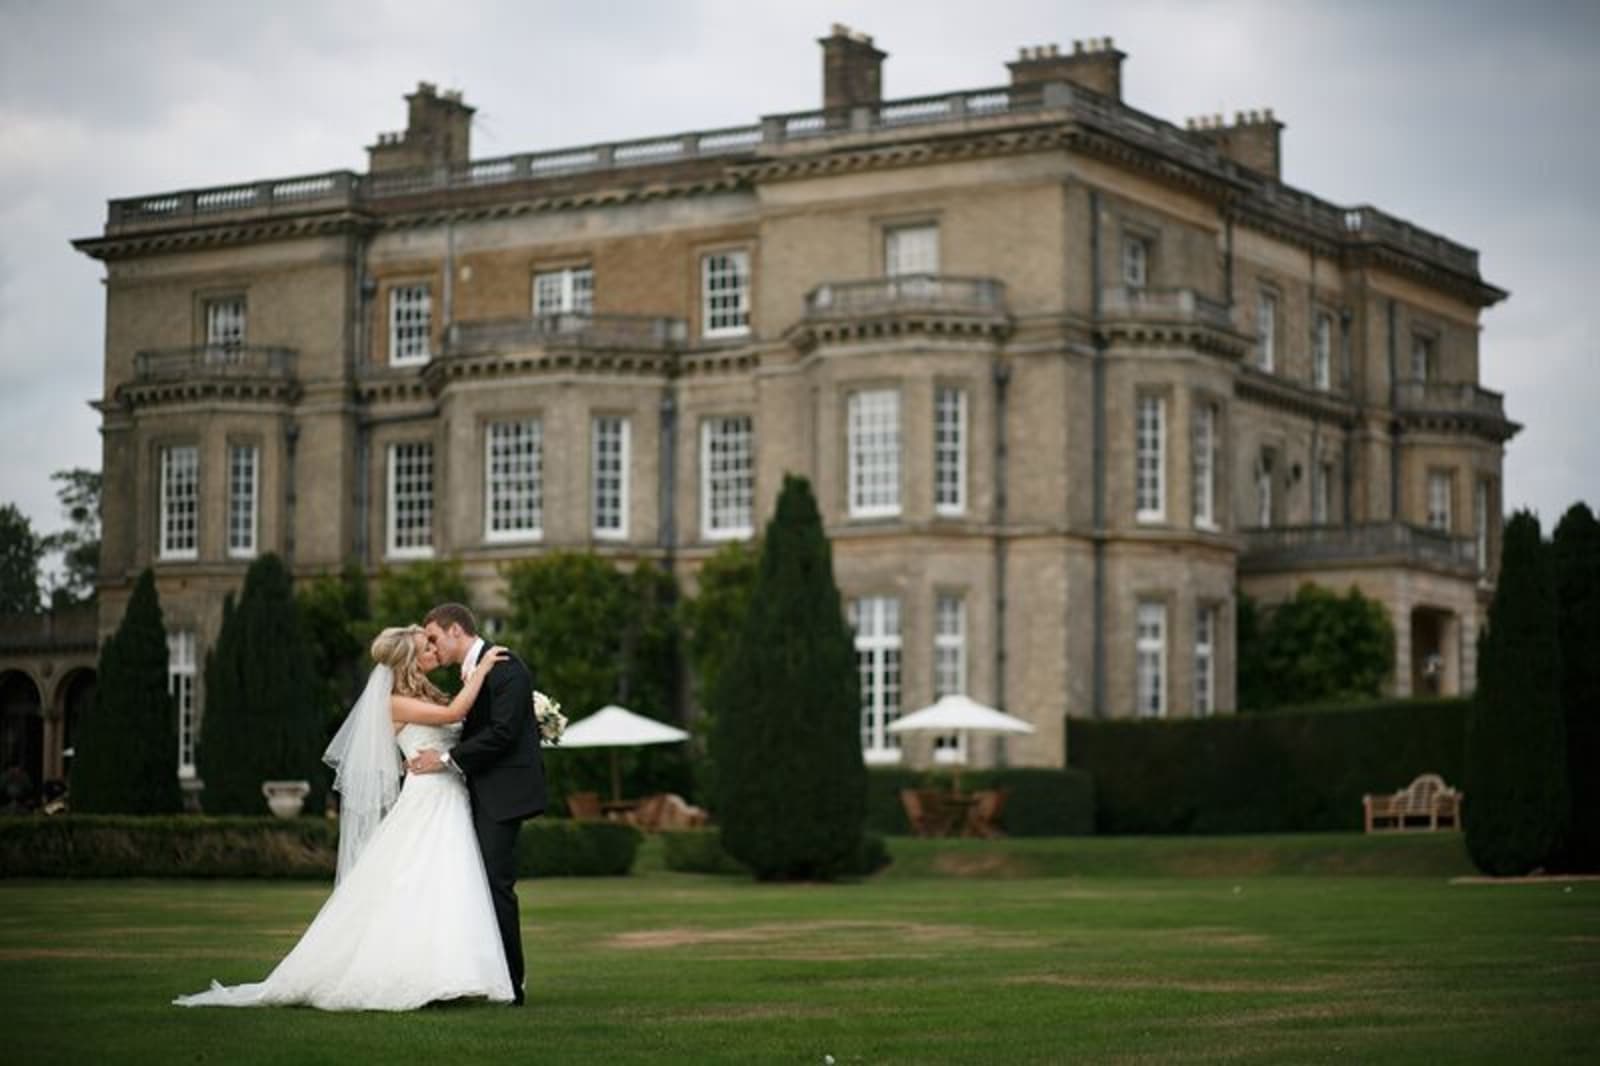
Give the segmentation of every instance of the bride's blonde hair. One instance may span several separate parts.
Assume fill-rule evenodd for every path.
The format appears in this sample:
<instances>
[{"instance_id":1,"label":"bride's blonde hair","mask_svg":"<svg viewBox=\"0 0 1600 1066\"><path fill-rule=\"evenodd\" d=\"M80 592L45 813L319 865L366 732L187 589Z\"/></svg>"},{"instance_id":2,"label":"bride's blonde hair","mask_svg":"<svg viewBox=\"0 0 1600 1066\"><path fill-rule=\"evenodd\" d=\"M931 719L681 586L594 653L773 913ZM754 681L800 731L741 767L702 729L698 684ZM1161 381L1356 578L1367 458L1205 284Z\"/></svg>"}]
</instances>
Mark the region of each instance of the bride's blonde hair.
<instances>
[{"instance_id":1,"label":"bride's blonde hair","mask_svg":"<svg viewBox=\"0 0 1600 1066\"><path fill-rule=\"evenodd\" d=\"M395 676L395 692L399 694L424 699L443 704L448 702L444 694L428 680L418 661L415 639L425 632L421 626L412 625L384 628L371 644L371 655L375 662L390 667Z\"/></svg>"}]
</instances>

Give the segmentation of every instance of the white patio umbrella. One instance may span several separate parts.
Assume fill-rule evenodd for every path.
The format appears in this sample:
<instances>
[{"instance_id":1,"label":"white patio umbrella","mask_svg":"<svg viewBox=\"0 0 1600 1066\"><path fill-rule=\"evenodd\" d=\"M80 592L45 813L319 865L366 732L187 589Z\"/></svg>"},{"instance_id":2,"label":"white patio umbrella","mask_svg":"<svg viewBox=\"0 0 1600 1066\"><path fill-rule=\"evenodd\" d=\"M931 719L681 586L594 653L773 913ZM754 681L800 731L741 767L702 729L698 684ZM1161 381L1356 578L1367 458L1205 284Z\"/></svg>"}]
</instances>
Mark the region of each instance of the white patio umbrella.
<instances>
[{"instance_id":1,"label":"white patio umbrella","mask_svg":"<svg viewBox=\"0 0 1600 1066\"><path fill-rule=\"evenodd\" d=\"M592 714L569 725L562 734L559 745L544 745L565 748L610 748L611 777L613 788L613 801L620 801L620 773L616 748L687 741L690 735L684 731L638 714L617 705L609 705Z\"/></svg>"},{"instance_id":2,"label":"white patio umbrella","mask_svg":"<svg viewBox=\"0 0 1600 1066\"><path fill-rule=\"evenodd\" d=\"M926 732L941 734L958 733L964 735L969 732L1019 734L1031 734L1036 731L1030 723L992 707L977 702L966 695L952 694L943 697L933 704L906 715L887 727L891 733ZM954 788L959 792L960 782L960 767L957 763L954 767Z\"/></svg>"}]
</instances>

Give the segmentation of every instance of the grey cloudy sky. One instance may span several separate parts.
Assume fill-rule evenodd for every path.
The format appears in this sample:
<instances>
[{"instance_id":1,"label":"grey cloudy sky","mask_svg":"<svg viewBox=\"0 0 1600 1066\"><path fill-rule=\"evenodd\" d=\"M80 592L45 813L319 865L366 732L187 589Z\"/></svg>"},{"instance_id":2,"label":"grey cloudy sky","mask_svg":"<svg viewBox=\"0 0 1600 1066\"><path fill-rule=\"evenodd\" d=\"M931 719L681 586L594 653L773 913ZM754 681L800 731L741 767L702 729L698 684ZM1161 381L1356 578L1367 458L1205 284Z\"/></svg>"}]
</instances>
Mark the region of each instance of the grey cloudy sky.
<instances>
[{"instance_id":1,"label":"grey cloudy sky","mask_svg":"<svg viewBox=\"0 0 1600 1066\"><path fill-rule=\"evenodd\" d=\"M404 127L403 95L420 79L460 88L476 107L475 157L751 122L761 114L820 106L819 38L835 20L872 33L886 52L885 94L898 97L1001 84L1018 47L1109 34L1126 53L1125 99L1175 122L1194 114L1271 106L1285 122L1285 180L1341 204L1370 203L1480 250L1483 274L1513 297L1484 316L1482 378L1526 427L1507 450L1506 504L1536 508L1548 527L1575 498L1600 505L1600 271L1600 209L1594 196L1600 169L1600 2L1393 1L1063 2L1047 0L891 0L820 3L741 0L580 0L242 4L0 0L0 493L46 530L59 526L50 471L100 462L96 417L85 402L99 395L104 315L100 265L73 252L67 241L100 231L108 198L363 165L376 132Z\"/></svg>"}]
</instances>

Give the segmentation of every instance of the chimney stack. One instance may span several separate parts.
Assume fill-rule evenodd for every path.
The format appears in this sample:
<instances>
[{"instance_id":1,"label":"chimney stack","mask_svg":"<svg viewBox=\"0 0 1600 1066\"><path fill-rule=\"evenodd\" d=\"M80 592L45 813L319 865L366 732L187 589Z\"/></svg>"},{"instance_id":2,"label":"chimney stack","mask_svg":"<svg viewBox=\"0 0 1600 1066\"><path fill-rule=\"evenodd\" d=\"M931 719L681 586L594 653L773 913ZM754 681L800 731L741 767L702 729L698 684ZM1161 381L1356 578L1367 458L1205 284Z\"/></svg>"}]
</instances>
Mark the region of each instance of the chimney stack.
<instances>
[{"instance_id":1,"label":"chimney stack","mask_svg":"<svg viewBox=\"0 0 1600 1066\"><path fill-rule=\"evenodd\" d=\"M1186 125L1189 131L1212 144L1225 156L1242 166L1274 180L1281 180L1281 134L1285 124L1275 118L1271 109L1236 112L1233 125L1226 124L1221 114L1188 119Z\"/></svg>"},{"instance_id":2,"label":"chimney stack","mask_svg":"<svg viewBox=\"0 0 1600 1066\"><path fill-rule=\"evenodd\" d=\"M1018 60L1007 64L1014 87L1054 82L1065 82L1118 100L1122 97L1121 67L1126 54L1116 49L1110 37L1074 41L1072 53L1063 54L1055 44L1020 48Z\"/></svg>"},{"instance_id":3,"label":"chimney stack","mask_svg":"<svg viewBox=\"0 0 1600 1066\"><path fill-rule=\"evenodd\" d=\"M419 82L415 92L404 97L408 103L408 126L404 133L380 133L377 143L369 148L369 172L375 173L466 164L470 157L470 125L475 109L463 103L459 90L439 91L433 83Z\"/></svg>"},{"instance_id":4,"label":"chimney stack","mask_svg":"<svg viewBox=\"0 0 1600 1066\"><path fill-rule=\"evenodd\" d=\"M875 105L882 101L881 67L887 54L875 47L871 36L856 31L835 22L829 37L818 39L823 49L823 107L828 110Z\"/></svg>"}]
</instances>

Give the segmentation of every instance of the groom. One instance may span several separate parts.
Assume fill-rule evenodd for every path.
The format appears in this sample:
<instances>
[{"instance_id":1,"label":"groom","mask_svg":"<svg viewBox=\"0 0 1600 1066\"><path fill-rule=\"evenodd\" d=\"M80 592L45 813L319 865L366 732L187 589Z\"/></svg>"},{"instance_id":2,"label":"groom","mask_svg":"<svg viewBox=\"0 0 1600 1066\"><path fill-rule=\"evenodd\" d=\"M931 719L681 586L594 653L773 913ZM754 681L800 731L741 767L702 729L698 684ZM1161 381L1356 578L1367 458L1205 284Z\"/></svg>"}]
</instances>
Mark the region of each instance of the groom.
<instances>
[{"instance_id":1,"label":"groom","mask_svg":"<svg viewBox=\"0 0 1600 1066\"><path fill-rule=\"evenodd\" d=\"M422 750L406 764L412 774L451 770L463 775L471 798L474 827L485 866L516 1005L524 1004L524 964L516 893L517 839L522 820L543 813L546 806L546 786L538 731L532 703L533 681L529 668L513 655L493 667L465 720L460 741L447 753ZM466 677L487 647L471 611L463 605L446 603L432 608L424 618L424 630L442 665L459 665Z\"/></svg>"}]
</instances>

